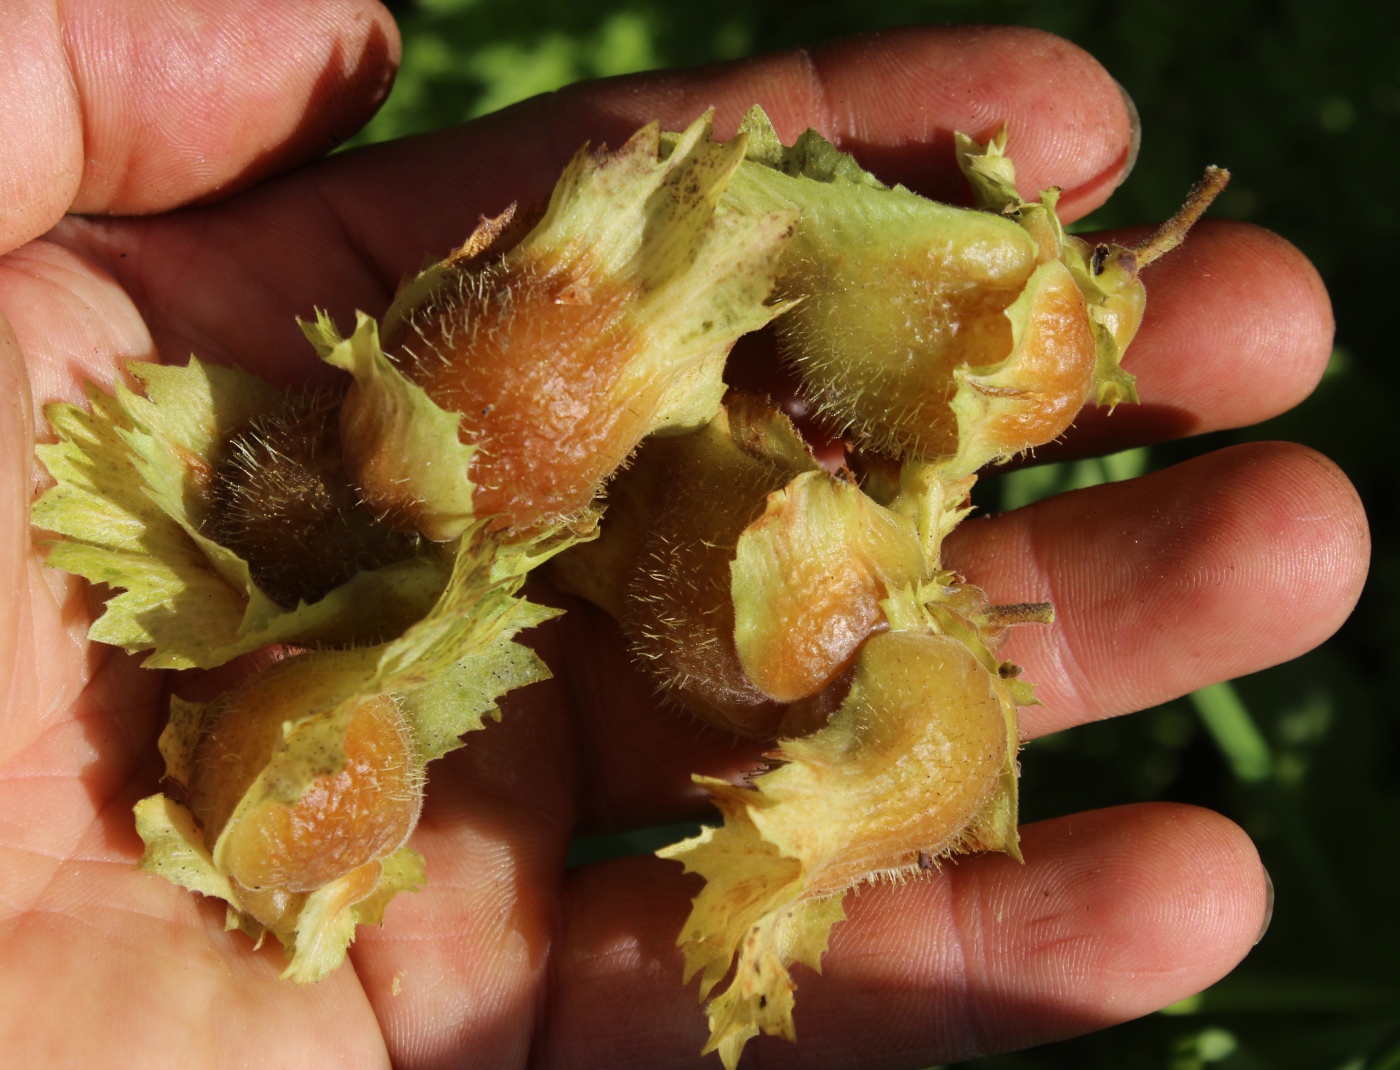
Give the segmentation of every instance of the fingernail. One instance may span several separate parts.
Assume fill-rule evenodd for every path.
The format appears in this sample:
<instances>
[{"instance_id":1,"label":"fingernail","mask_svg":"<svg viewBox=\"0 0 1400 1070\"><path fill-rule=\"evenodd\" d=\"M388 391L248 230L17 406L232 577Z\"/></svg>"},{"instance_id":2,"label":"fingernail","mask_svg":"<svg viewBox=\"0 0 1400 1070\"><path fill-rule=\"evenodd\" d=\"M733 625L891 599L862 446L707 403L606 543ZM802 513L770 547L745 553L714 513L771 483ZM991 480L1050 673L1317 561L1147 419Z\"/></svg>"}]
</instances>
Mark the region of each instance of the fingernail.
<instances>
[{"instance_id":1,"label":"fingernail","mask_svg":"<svg viewBox=\"0 0 1400 1070\"><path fill-rule=\"evenodd\" d=\"M1141 142L1141 118L1135 103L1125 87L1115 80L1115 85L1127 110L1130 124L1130 141L1127 161L1122 174L1119 179L1120 183L1126 179L1132 171L1138 158Z\"/></svg>"},{"instance_id":2,"label":"fingernail","mask_svg":"<svg viewBox=\"0 0 1400 1070\"><path fill-rule=\"evenodd\" d=\"M1273 916L1275 899L1275 890L1273 880L1265 868L1263 871L1266 885L1266 900L1264 916L1253 946L1257 946L1261 942L1268 930Z\"/></svg>"}]
</instances>

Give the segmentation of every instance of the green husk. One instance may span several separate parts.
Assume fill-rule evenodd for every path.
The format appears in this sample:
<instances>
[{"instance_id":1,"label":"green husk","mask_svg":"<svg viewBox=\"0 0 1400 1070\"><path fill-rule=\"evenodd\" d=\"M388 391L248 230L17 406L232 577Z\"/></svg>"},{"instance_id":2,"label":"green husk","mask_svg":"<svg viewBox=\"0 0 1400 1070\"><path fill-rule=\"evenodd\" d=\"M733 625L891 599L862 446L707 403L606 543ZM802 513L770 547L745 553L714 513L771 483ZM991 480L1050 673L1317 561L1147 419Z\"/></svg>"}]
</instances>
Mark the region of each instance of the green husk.
<instances>
[{"instance_id":1,"label":"green husk","mask_svg":"<svg viewBox=\"0 0 1400 1070\"><path fill-rule=\"evenodd\" d=\"M634 351L605 391L608 411L638 408L644 416L607 448L620 465L645 435L683 433L705 425L717 410L725 389L721 372L736 338L763 326L789 306L770 302L778 256L793 223L791 212L741 212L720 205L723 193L744 156L744 137L720 145L710 140L711 115L707 113L669 144L671 151L662 158L657 125L646 126L615 152L602 155L581 148L560 177L543 218L513 248L496 258L480 259L503 225L500 220L484 221L467 246L408 281L384 318L386 336L423 349L415 338L450 309L474 308L477 319L459 327L464 339L491 333L508 312L514 287L542 277L574 279L560 301L582 305L620 293L632 295L622 314ZM454 538L473 520L471 467L475 421L445 410L409 379L417 373L401 352L386 357L363 316L347 345L324 316L305 329L325 358L355 375L358 390L347 401L346 450L359 485L378 510L438 541ZM470 373L470 341L449 357L436 350L413 360L458 362ZM571 516L545 516L544 524L571 523Z\"/></svg>"},{"instance_id":2,"label":"green husk","mask_svg":"<svg viewBox=\"0 0 1400 1070\"><path fill-rule=\"evenodd\" d=\"M57 483L32 506L33 525L65 537L49 543L47 564L118 589L90 630L90 638L135 652L150 651L143 663L148 668L209 668L268 644L376 641L427 612L445 584L449 565L432 553L360 573L313 604L284 610L252 583L247 562L201 533L202 490L228 437L255 417L273 411L287 395L244 373L191 360L184 368L139 363L127 366L142 394L118 382L112 396L88 385L90 412L69 404L50 405L45 412L60 441L36 450Z\"/></svg>"},{"instance_id":3,"label":"green husk","mask_svg":"<svg viewBox=\"0 0 1400 1070\"><path fill-rule=\"evenodd\" d=\"M950 481L969 476L981 465L1033 447L1062 431L1068 416L1046 432L1023 436L1001 434L1004 415L1037 412L1037 368L1020 366L1027 303L1016 298L1038 286L1045 260L1060 261L1082 291L1095 368L1085 367L1082 393L1057 380L1055 386L1072 412L1093 396L1106 405L1133 398L1131 379L1118 364L1130 333L1122 305L1137 296L1108 295L1087 260L1088 246L1064 235L1054 210L1059 191L1048 190L1038 202L1025 202L1017 195L1003 132L984 148L959 137L959 159L978 196L982 211L937 204L898 186L888 187L811 129L785 147L761 109L754 107L740 128L749 136L749 155L726 195L733 204L751 210L799 209L799 222L784 255L782 295L802 301L778 326L788 354L822 413L837 428L892 456L943 460Z\"/></svg>"},{"instance_id":4,"label":"green husk","mask_svg":"<svg viewBox=\"0 0 1400 1070\"><path fill-rule=\"evenodd\" d=\"M961 642L926 626L895 630L872 637L861 650L851 691L826 727L802 739L781 741L771 757L782 763L744 787L697 775L724 815L724 825L657 852L707 879L678 941L686 954L685 981L700 974L700 999L708 999L728 976L729 981L707 1007L712 1034L703 1051L719 1051L727 1070L734 1070L745 1042L760 1031L796 1039L791 1015L795 985L787 968L797 961L819 970L831 927L843 918L843 893L860 882L918 876L942 856L967 850L1002 850L1016 855L1014 781L1014 699ZM939 807L928 806L931 791L941 799Z\"/></svg>"},{"instance_id":5,"label":"green husk","mask_svg":"<svg viewBox=\"0 0 1400 1070\"><path fill-rule=\"evenodd\" d=\"M235 807L223 830L268 800L293 806L313 781L337 773L345 763L344 737L351 717L363 702L390 695L402 715L417 769L461 745L463 734L482 728L487 717L499 719L498 698L514 688L549 678L549 670L534 652L514 641L516 633L558 615L561 611L532 604L517 595L525 573L497 576L496 540L478 525L459 546L450 580L432 611L396 640L372 648L304 653L262 671L296 676L292 686L279 689L297 708L288 710L281 730L282 740ZM386 903L399 891L415 889L423 883L422 860L402 847L377 861L382 873L350 872L304 897L291 924L274 931L292 957L285 976L302 984L321 979L339 965L358 924L381 920ZM142 867L188 889L224 899L229 905L229 924L260 940L267 928L248 912L220 862L224 836L210 846L187 808L164 796L152 796L136 804L138 831L147 845ZM198 745L216 703L194 703L173 699L171 721L159 740L168 778L182 786L191 783Z\"/></svg>"}]
</instances>

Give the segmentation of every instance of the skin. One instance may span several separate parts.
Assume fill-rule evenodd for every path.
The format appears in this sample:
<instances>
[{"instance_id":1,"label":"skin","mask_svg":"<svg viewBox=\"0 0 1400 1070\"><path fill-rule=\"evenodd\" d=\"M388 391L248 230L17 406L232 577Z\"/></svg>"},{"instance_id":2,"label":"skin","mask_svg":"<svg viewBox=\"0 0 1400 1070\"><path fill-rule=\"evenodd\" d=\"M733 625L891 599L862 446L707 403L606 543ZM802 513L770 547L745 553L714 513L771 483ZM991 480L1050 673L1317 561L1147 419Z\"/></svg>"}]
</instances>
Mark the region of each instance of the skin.
<instances>
[{"instance_id":1,"label":"skin","mask_svg":"<svg viewBox=\"0 0 1400 1070\"><path fill-rule=\"evenodd\" d=\"M361 934L348 969L304 990L278 982L282 954L223 931L219 907L138 871L131 803L156 789L165 679L117 651L85 643L94 600L79 581L41 568L25 509L44 476L30 462L40 401L79 398L82 377L110 384L120 359L232 360L279 383L326 378L292 322L321 302L344 324L354 307L381 313L399 276L462 239L480 214L541 197L583 137L616 143L648 119L676 128L711 103L726 136L751 102L762 102L786 140L811 124L876 172L935 196L963 198L950 147L954 128L985 137L1005 117L1025 192L1058 183L1070 220L1105 200L1130 159L1130 120L1114 83L1091 58L1057 38L1022 30L903 30L725 66L576 87L457 129L301 168L225 195L326 149L330 135L355 128L382 96L398 50L389 16L366 0L100 4L97 0L22 0L0 8L0 105L11 150L0 161L0 312L0 589L8 592L0 625L0 1046L17 1065L694 1066L706 1028L672 943L699 884L674 864L643 857L564 872L569 836L705 813L688 773L738 776L757 752L655 706L602 616L581 605L537 639L557 678L511 697L504 718L436 767L414 846L426 856L431 886L390 906L386 928ZM820 976L798 969L797 1047L764 1037L750 1045L749 1065L911 1067L1078 1034L1151 1011L1209 985L1248 952L1266 918L1266 877L1245 834L1216 814L1162 803L1076 815L1024 829L1025 867L996 856L971 857L921 883L871 889L851 901ZM1054 599L1062 625L1022 629L1008 647L1046 703L1024 712L1028 735L1133 710L1295 656L1325 639L1350 612L1364 577L1368 536L1356 494L1333 464L1301 447L1276 443L1228 449L1163 472L962 525L947 554L996 600ZM1319 379L1331 341L1330 307L1316 273L1285 241L1249 226L1208 223L1146 275L1153 302L1128 362L1148 407L1085 420L1080 449L1116 449L1154 437L1252 423L1296 404ZM218 202L137 220L104 216Z\"/></svg>"}]
</instances>

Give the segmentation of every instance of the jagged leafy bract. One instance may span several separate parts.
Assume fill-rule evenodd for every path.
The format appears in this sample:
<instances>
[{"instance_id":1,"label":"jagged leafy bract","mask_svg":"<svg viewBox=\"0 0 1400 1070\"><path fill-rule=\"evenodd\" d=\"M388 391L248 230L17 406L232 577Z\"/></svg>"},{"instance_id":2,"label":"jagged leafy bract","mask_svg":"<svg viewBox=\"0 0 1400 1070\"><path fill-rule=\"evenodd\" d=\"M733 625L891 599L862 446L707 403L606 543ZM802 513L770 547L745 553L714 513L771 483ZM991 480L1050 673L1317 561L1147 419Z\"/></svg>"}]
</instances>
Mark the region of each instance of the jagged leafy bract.
<instances>
[{"instance_id":1,"label":"jagged leafy bract","mask_svg":"<svg viewBox=\"0 0 1400 1070\"><path fill-rule=\"evenodd\" d=\"M783 763L745 788L698 776L724 814L724 826L659 852L707 879L678 941L686 954L686 980L700 973L703 1000L732 972L732 979L708 1006L712 1034L705 1051L718 1050L731 1070L745 1041L760 1030L793 1038L791 962L818 967L831 925L843 917L839 901L846 890L861 882L919 874L941 855L968 849L1015 850L1014 795L1009 826L1006 771L1015 767L1014 701L999 679L960 640L940 633L915 607L909 612L923 623L915 630L894 630L871 637L860 651L850 692L827 726L802 739L781 741L773 757Z\"/></svg>"},{"instance_id":2,"label":"jagged leafy bract","mask_svg":"<svg viewBox=\"0 0 1400 1070\"><path fill-rule=\"evenodd\" d=\"M236 430L281 404L287 395L240 371L192 361L185 368L133 363L128 369L143 392L118 384L111 396L89 385L89 411L68 404L53 404L45 411L60 441L36 449L57 484L33 504L32 523L64 537L50 545L47 563L117 589L92 627L91 638L136 652L150 650L143 664L151 668L211 667L270 643L376 641L423 614L441 591L448 570L436 555L421 555L357 575L314 603L283 609L252 582L246 561L202 533L205 489L225 443Z\"/></svg>"},{"instance_id":3,"label":"jagged leafy bract","mask_svg":"<svg viewBox=\"0 0 1400 1070\"><path fill-rule=\"evenodd\" d=\"M933 203L899 186L887 187L810 129L791 148L782 145L766 116L755 107L742 126L749 135L749 157L726 194L735 204L756 209L797 208L802 214L785 254L781 294L801 301L778 325L787 352L821 410L840 430L861 436L882 452L946 460L948 479L963 478L990 460L1001 459L1056 438L1091 396L1109 403L1131 396L1131 381L1117 365L1131 334L1122 299L1105 304L1080 241L1065 237L1054 212L1056 190L1032 205L1018 197L1003 134L983 151L962 138L959 156L987 212Z\"/></svg>"},{"instance_id":4,"label":"jagged leafy bract","mask_svg":"<svg viewBox=\"0 0 1400 1070\"><path fill-rule=\"evenodd\" d=\"M143 867L189 889L228 901L230 925L260 940L269 931L285 944L290 960L285 976L302 983L318 980L339 965L359 923L378 922L393 894L423 884L422 860L402 844L416 822L425 765L460 744L462 734L481 728L503 693L550 675L538 656L513 640L516 633L558 614L516 596L524 574L497 575L496 540L478 524L459 546L450 580L433 610L396 640L376 647L304 653L274 664L216 701L202 704L172 700L172 717L160 740L167 774L191 800L189 808L161 795L137 804L138 830L146 844ZM317 819L286 823L310 792ZM359 756L353 769L347 762L352 747Z\"/></svg>"},{"instance_id":5,"label":"jagged leafy bract","mask_svg":"<svg viewBox=\"0 0 1400 1070\"><path fill-rule=\"evenodd\" d=\"M348 464L361 482L412 486L411 502L403 508L427 537L440 542L458 537L473 521L473 485L467 473L476 448L459 440L460 415L440 410L419 386L407 380L381 350L376 321L358 312L354 331L343 339L327 313L319 312L315 323L303 323L303 331L325 361L353 375L357 389L373 399L373 404L353 405L347 412L344 439ZM367 450L366 443L378 444Z\"/></svg>"},{"instance_id":6,"label":"jagged leafy bract","mask_svg":"<svg viewBox=\"0 0 1400 1070\"><path fill-rule=\"evenodd\" d=\"M714 416L725 388L720 374L736 338L765 324L787 306L769 302L778 256L792 224L791 212L743 212L720 206L722 195L744 155L744 139L714 143L708 114L691 125L663 158L656 124L644 128L613 154L580 150L560 177L543 217L515 246L497 257L484 256L485 239L468 242L473 255L453 255L409 282L384 318L391 350L354 359L323 322L313 329L327 358L353 372L358 383L346 400L346 453L365 498L391 521L411 524L434 540L454 538L475 516L521 532L574 520L646 434L692 431ZM481 224L498 232L498 220Z\"/></svg>"},{"instance_id":7,"label":"jagged leafy bract","mask_svg":"<svg viewBox=\"0 0 1400 1070\"><path fill-rule=\"evenodd\" d=\"M897 489L893 489L888 501L881 501L897 514L908 517L914 523L928 566L935 569L939 566L943 541L952 530L971 513L970 495L977 478L975 474L952 478L947 475L947 463L910 456L905 458L899 466Z\"/></svg>"}]
</instances>

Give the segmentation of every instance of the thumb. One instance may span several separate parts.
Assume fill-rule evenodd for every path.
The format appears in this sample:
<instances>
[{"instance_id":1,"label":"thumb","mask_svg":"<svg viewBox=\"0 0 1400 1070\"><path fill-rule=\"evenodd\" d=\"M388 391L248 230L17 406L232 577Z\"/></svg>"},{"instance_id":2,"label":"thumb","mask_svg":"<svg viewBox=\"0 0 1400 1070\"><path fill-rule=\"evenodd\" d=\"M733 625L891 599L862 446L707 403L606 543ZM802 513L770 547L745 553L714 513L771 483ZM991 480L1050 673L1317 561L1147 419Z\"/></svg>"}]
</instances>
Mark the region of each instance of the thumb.
<instances>
[{"instance_id":1,"label":"thumb","mask_svg":"<svg viewBox=\"0 0 1400 1070\"><path fill-rule=\"evenodd\" d=\"M324 152L364 123L387 94L399 56L399 39L391 16L376 0L155 0L17 0L0 5L0 124L6 132L6 151L0 158L0 254L44 233L67 211L129 214L162 211L193 200L224 195L279 169Z\"/></svg>"}]
</instances>

